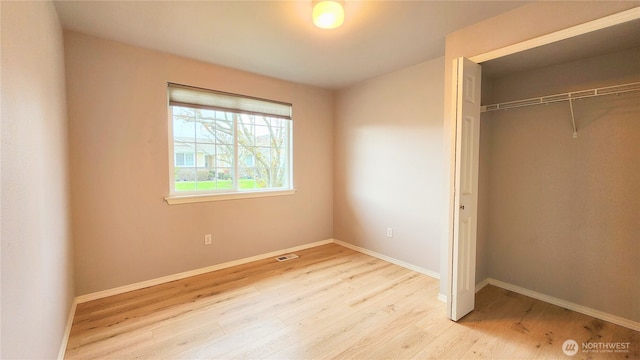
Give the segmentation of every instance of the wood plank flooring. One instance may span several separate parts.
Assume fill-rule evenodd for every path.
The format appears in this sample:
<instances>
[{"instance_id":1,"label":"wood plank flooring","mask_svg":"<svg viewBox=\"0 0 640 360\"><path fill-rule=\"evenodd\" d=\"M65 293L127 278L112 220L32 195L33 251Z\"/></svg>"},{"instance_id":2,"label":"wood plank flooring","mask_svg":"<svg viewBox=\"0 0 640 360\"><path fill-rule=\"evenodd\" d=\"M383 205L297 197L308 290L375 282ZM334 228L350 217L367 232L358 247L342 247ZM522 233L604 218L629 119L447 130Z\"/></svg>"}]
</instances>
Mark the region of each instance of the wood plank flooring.
<instances>
[{"instance_id":1,"label":"wood plank flooring","mask_svg":"<svg viewBox=\"0 0 640 360\"><path fill-rule=\"evenodd\" d=\"M445 305L436 300L439 284L438 280L334 244L330 244L297 252L300 258L283 262L267 259L81 304L77 308L64 359L397 359L640 359L640 333L492 286L487 286L476 295L476 309L457 323L447 320ZM579 343L630 343L628 352L580 352L570 358L562 352L562 344L569 338Z\"/></svg>"}]
</instances>

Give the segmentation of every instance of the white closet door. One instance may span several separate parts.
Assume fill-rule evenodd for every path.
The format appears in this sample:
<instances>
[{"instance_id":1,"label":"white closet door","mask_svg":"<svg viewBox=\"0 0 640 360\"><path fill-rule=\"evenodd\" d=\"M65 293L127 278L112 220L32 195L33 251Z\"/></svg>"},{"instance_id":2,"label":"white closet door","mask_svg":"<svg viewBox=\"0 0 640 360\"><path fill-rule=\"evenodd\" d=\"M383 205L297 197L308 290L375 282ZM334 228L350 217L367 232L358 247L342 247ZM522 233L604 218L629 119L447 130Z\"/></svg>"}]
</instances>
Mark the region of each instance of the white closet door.
<instances>
[{"instance_id":1,"label":"white closet door","mask_svg":"<svg viewBox=\"0 0 640 360\"><path fill-rule=\"evenodd\" d=\"M456 109L455 107L456 123L455 190L454 203L453 256L451 290L448 302L450 318L456 321L474 309L475 291L476 235L477 225L477 208L480 116L481 66L465 58L456 59L457 76Z\"/></svg>"}]
</instances>

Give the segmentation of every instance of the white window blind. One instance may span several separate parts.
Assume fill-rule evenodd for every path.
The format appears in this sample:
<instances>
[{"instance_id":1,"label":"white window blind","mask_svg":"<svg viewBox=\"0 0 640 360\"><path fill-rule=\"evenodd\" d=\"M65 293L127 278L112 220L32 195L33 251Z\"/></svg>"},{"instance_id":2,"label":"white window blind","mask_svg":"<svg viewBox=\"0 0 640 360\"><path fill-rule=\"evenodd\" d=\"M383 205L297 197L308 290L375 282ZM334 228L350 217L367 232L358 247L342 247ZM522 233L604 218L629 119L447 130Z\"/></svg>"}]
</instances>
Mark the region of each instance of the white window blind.
<instances>
[{"instance_id":1,"label":"white window blind","mask_svg":"<svg viewBox=\"0 0 640 360\"><path fill-rule=\"evenodd\" d=\"M187 86L173 83L168 84L169 105L202 108L206 109L272 117L292 120L292 105L287 103L233 94L217 91Z\"/></svg>"}]
</instances>

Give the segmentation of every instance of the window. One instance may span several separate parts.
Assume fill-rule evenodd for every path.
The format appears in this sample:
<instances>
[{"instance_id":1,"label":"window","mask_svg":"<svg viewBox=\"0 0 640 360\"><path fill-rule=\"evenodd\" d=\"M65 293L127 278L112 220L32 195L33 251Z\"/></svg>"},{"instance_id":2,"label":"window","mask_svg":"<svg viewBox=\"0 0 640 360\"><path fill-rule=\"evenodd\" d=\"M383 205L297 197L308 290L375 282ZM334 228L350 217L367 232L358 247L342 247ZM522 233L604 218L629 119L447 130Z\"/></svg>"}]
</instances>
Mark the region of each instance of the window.
<instances>
[{"instance_id":1,"label":"window","mask_svg":"<svg viewBox=\"0 0 640 360\"><path fill-rule=\"evenodd\" d=\"M179 85L170 83L168 87L169 101L171 168L171 196L166 200L171 203L171 197L211 195L246 194L293 190L292 178L291 153L292 135L291 105L289 104Z\"/></svg>"}]
</instances>

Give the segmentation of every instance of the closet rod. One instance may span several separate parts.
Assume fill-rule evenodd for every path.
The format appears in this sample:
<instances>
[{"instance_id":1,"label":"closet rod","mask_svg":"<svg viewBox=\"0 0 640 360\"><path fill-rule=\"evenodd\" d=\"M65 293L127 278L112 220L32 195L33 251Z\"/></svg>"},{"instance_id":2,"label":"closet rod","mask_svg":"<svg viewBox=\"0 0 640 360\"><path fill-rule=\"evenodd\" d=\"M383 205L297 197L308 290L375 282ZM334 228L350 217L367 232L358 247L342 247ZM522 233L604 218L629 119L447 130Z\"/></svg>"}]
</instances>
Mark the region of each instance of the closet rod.
<instances>
[{"instance_id":1,"label":"closet rod","mask_svg":"<svg viewBox=\"0 0 640 360\"><path fill-rule=\"evenodd\" d=\"M586 98L600 96L618 94L636 91L640 91L640 82L623 84L611 86L565 93L513 101L483 106L481 106L481 112L495 111L535 105L539 105Z\"/></svg>"}]
</instances>

